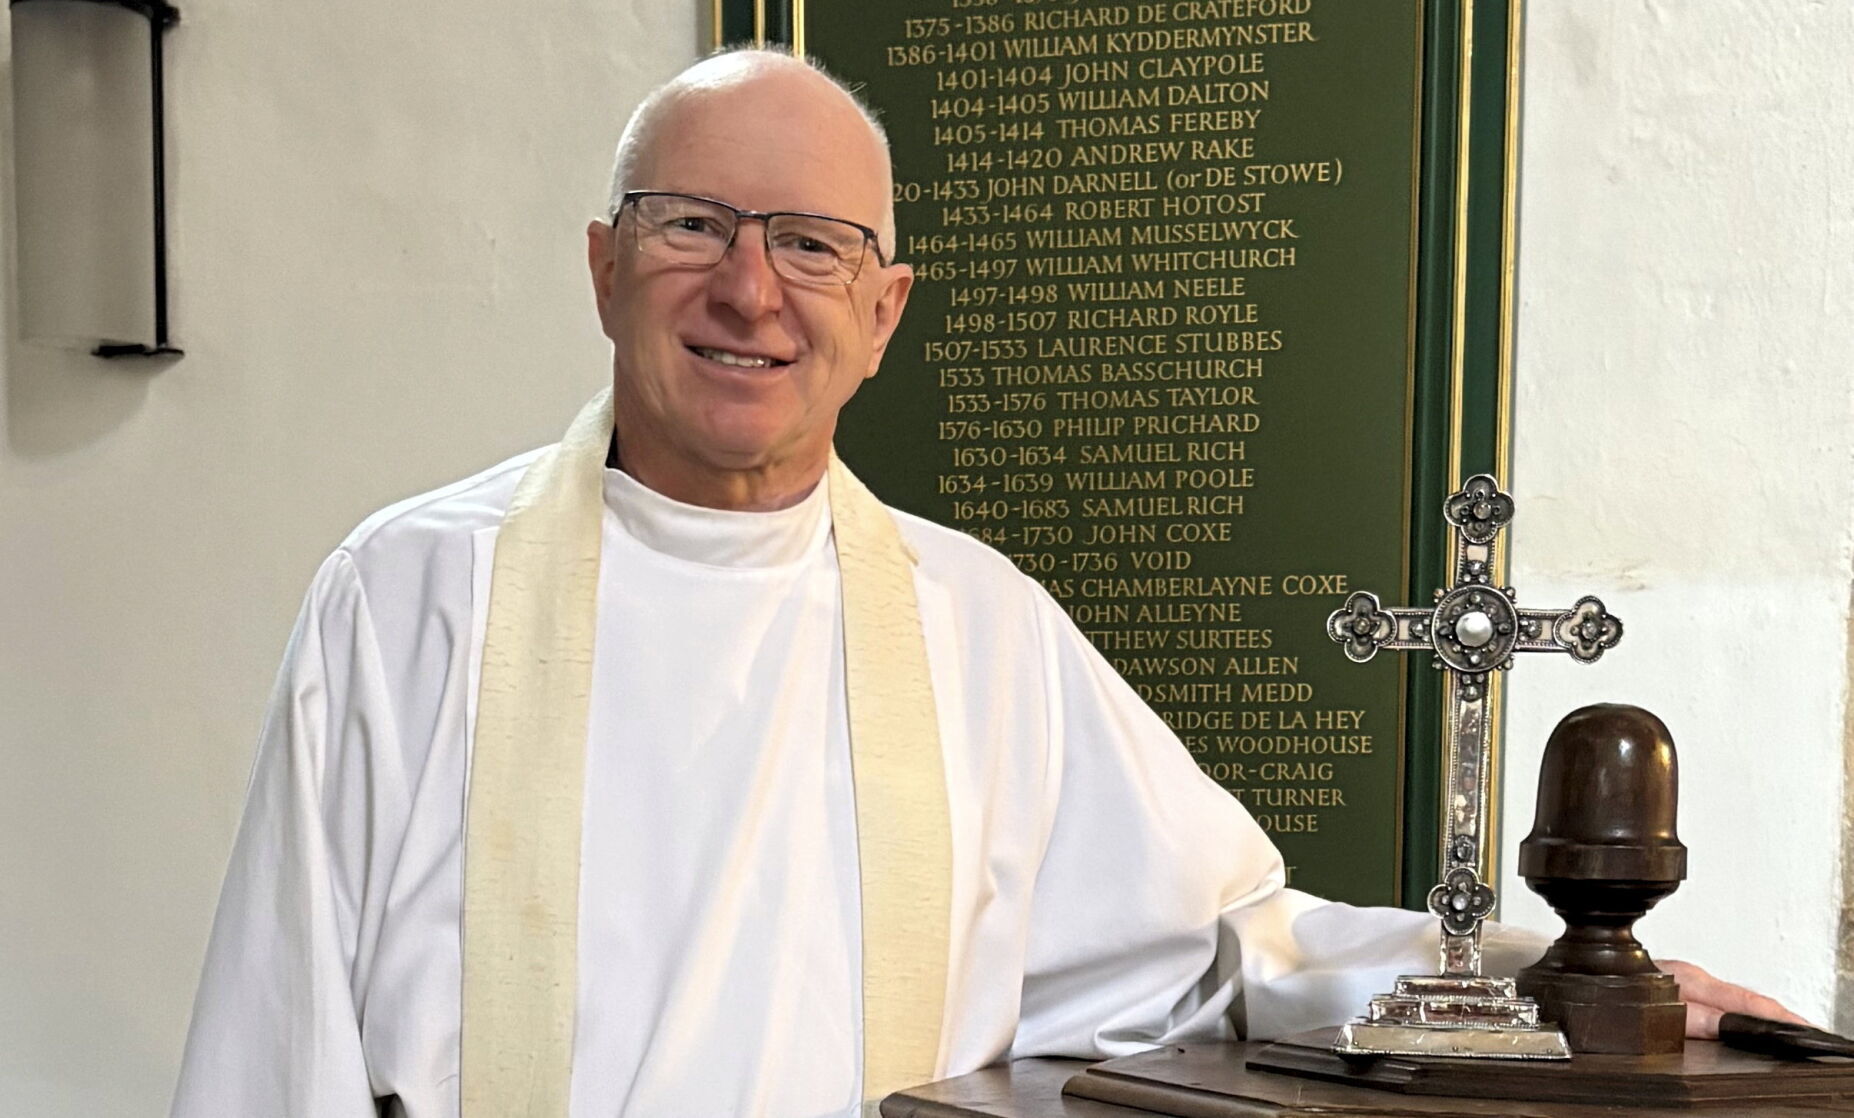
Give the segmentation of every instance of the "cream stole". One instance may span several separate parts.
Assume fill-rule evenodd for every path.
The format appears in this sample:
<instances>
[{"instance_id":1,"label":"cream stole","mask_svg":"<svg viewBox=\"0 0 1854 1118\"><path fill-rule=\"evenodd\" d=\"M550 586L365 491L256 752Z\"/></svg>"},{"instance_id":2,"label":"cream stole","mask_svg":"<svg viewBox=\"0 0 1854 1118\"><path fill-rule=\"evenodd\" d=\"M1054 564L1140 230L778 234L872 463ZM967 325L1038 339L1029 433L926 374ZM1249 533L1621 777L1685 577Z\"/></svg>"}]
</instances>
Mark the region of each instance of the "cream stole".
<instances>
[{"instance_id":1,"label":"cream stole","mask_svg":"<svg viewBox=\"0 0 1854 1118\"><path fill-rule=\"evenodd\" d=\"M463 1118L566 1118L568 1107L577 992L577 937L584 766L600 567L604 464L613 427L609 389L580 412L563 441L535 458L519 483L497 536L469 781L465 845L461 1084ZM913 556L888 512L833 455L826 480L841 578L849 724L860 863L863 970L863 1095L870 1100L936 1076L947 972L951 884L950 827L936 714L912 575Z\"/></svg>"}]
</instances>

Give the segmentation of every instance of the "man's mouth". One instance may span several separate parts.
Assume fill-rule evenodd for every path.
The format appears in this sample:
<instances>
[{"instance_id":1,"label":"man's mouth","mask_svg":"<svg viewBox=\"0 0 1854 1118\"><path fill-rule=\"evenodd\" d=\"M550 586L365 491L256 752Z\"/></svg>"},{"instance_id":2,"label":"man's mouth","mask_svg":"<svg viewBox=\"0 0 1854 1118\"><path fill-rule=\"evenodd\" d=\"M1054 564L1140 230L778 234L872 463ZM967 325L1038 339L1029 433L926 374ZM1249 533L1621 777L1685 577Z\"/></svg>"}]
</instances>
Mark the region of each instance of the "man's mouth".
<instances>
[{"instance_id":1,"label":"man's mouth","mask_svg":"<svg viewBox=\"0 0 1854 1118\"><path fill-rule=\"evenodd\" d=\"M687 347L697 355L720 364L744 368L768 368L786 365L790 362L758 354L744 353L697 345Z\"/></svg>"}]
</instances>

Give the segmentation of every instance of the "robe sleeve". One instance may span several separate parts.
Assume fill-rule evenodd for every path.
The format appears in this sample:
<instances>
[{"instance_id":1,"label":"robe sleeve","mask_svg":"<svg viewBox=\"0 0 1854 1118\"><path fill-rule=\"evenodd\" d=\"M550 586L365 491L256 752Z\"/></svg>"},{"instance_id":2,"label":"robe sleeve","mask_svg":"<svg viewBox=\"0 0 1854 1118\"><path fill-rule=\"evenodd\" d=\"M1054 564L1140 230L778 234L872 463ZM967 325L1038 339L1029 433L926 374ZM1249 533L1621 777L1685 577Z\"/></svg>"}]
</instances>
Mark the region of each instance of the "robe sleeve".
<instances>
[{"instance_id":1,"label":"robe sleeve","mask_svg":"<svg viewBox=\"0 0 1854 1118\"><path fill-rule=\"evenodd\" d=\"M222 1118L229 1115L290 1115L296 1118L374 1118L376 1108L362 1051L356 992L361 989L359 916L375 839L368 815L368 760L394 731L366 600L350 557L338 550L319 570L300 614L269 706L210 940L172 1112L173 1118Z\"/></svg>"},{"instance_id":2,"label":"robe sleeve","mask_svg":"<svg viewBox=\"0 0 1854 1118\"><path fill-rule=\"evenodd\" d=\"M1371 995L1388 991L1397 974L1432 973L1437 965L1438 927L1429 914L1328 902L1285 886L1284 861L1270 840L1238 801L1201 772L1183 744L1087 641L1053 602L1045 599L1041 624L1050 704L1052 824L1034 892L1019 1023L1011 1058L1057 1055L1096 1059L1132 1054L1163 1043L1230 1037L1273 1038L1359 1016ZM1546 941L1532 933L1490 926L1485 950L1489 972L1510 974L1542 954Z\"/></svg>"}]
</instances>

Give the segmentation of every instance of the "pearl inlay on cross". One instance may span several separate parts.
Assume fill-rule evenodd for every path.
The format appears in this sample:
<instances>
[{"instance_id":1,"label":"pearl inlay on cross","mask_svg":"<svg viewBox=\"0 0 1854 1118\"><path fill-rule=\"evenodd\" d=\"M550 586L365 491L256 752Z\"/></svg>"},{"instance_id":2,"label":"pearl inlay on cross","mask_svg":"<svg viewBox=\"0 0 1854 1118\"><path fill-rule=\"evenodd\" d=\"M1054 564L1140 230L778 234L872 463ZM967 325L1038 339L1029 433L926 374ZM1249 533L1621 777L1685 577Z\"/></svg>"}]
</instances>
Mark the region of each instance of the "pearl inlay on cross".
<instances>
[{"instance_id":1,"label":"pearl inlay on cross","mask_svg":"<svg viewBox=\"0 0 1854 1118\"><path fill-rule=\"evenodd\" d=\"M1465 614L1455 622L1455 636L1460 643L1468 647L1479 648L1487 644L1494 635L1494 623L1486 613L1476 610Z\"/></svg>"}]
</instances>

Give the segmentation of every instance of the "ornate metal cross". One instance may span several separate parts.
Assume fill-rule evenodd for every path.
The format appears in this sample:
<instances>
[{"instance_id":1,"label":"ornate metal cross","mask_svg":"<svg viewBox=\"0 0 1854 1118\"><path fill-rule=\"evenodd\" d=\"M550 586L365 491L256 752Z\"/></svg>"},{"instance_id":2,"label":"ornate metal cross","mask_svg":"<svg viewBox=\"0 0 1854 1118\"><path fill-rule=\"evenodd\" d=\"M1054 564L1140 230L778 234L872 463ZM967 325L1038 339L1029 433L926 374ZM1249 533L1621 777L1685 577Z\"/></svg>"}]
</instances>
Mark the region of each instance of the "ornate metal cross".
<instances>
[{"instance_id":1,"label":"ornate metal cross","mask_svg":"<svg viewBox=\"0 0 1854 1118\"><path fill-rule=\"evenodd\" d=\"M1494 909L1495 890L1481 875L1490 862L1489 842L1491 746L1487 725L1490 672L1509 669L1519 652L1567 652L1579 662L1592 663L1622 638L1622 625L1596 597L1585 597L1568 609L1521 609L1513 589L1493 586L1497 537L1514 516L1514 503L1490 475L1474 476L1444 502L1444 516L1455 529L1453 586L1436 591L1432 608L1384 607L1373 593L1358 591L1327 619L1327 633L1355 663L1368 661L1381 650L1433 652L1435 668L1445 671L1443 756L1449 789L1442 841L1442 879L1429 894L1428 906L1443 922L1440 979L1401 979L1398 994L1374 999L1370 1020L1405 1026L1457 1029L1464 1023L1429 1019L1456 1013L1462 998L1503 1003L1514 999L1510 980L1481 979L1481 925ZM1479 1004L1466 1016L1491 1029L1522 1029L1527 1007L1536 1025L1536 1005ZM1450 994L1454 1008L1441 1013L1433 999ZM1462 1052L1440 1054L1547 1055L1542 1052Z\"/></svg>"}]
</instances>

